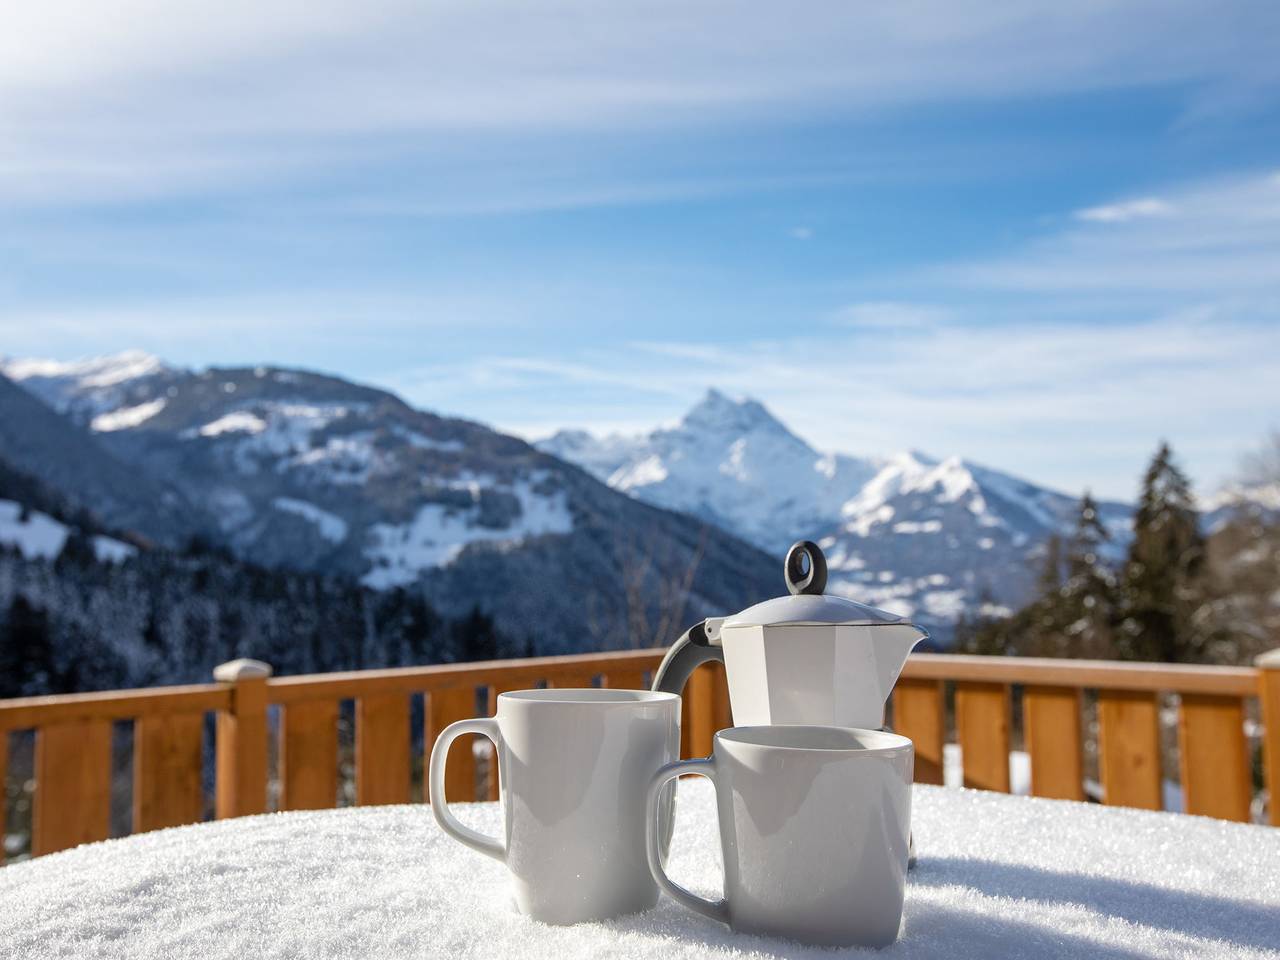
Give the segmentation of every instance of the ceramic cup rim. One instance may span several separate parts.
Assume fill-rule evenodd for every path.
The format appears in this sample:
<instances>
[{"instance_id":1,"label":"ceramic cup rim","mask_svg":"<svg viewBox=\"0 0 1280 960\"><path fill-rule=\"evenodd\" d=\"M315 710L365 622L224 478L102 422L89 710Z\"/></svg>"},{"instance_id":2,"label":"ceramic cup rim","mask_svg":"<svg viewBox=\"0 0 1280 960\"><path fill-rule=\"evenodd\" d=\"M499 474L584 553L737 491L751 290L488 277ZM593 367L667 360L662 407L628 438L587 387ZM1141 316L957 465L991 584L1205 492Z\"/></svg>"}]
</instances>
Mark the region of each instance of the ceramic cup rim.
<instances>
[{"instance_id":1,"label":"ceramic cup rim","mask_svg":"<svg viewBox=\"0 0 1280 960\"><path fill-rule=\"evenodd\" d=\"M663 703L679 701L680 695L661 691L638 690L614 688L532 688L499 693L497 700L501 702L596 706L603 707Z\"/></svg>"},{"instance_id":2,"label":"ceramic cup rim","mask_svg":"<svg viewBox=\"0 0 1280 960\"><path fill-rule=\"evenodd\" d=\"M810 724L776 724L735 727L720 730L715 735L716 744L724 742L727 747L854 757L891 756L914 750L913 741L899 734L877 729ZM844 743L832 743L833 739Z\"/></svg>"}]
</instances>

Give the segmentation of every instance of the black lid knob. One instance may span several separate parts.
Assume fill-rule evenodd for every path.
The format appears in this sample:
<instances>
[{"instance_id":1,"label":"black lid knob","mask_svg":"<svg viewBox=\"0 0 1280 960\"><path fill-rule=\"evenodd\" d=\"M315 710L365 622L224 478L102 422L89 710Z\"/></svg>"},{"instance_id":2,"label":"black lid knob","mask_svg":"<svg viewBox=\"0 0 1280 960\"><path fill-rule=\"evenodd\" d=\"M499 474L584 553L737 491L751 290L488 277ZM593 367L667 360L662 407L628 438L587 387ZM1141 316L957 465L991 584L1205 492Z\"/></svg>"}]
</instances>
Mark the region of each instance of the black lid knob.
<instances>
[{"instance_id":1,"label":"black lid knob","mask_svg":"<svg viewBox=\"0 0 1280 960\"><path fill-rule=\"evenodd\" d=\"M784 574L789 592L793 595L820 595L824 592L827 581L828 570L824 554L818 545L812 541L802 540L793 544L787 553L784 564Z\"/></svg>"}]
</instances>

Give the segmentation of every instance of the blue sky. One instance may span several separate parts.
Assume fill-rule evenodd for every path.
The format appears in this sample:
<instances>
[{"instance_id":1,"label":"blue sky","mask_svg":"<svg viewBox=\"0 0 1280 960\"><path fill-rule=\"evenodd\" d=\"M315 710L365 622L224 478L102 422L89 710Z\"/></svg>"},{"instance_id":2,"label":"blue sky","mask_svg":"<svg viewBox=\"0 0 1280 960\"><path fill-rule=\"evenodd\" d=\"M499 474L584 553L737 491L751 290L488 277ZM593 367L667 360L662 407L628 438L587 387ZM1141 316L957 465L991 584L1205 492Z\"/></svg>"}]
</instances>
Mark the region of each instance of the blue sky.
<instances>
[{"instance_id":1,"label":"blue sky","mask_svg":"<svg viewBox=\"0 0 1280 960\"><path fill-rule=\"evenodd\" d=\"M1202 490L1211 491L1280 418L1280 8L1272 3L887 4L589 3L220 3L182 15L156 0L103 5L52 1L21 9L0 45L0 354L70 358L140 346L183 365L276 363L320 368L393 388L415 403L535 437L561 426L635 430L678 417L709 385L758 397L818 447L873 454L909 447L986 462L1065 489L1127 498L1159 437L1170 438Z\"/></svg>"}]
</instances>

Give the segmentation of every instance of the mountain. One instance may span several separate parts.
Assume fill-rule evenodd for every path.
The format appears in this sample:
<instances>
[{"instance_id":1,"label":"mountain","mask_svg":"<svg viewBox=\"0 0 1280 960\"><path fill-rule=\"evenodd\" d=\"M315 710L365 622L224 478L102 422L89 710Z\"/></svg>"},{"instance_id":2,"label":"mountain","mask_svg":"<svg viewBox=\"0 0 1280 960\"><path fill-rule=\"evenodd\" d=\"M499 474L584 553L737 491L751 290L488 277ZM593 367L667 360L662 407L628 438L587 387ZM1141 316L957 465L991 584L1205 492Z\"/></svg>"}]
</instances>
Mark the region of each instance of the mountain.
<instances>
[{"instance_id":1,"label":"mountain","mask_svg":"<svg viewBox=\"0 0 1280 960\"><path fill-rule=\"evenodd\" d=\"M831 590L919 620L945 640L961 612L1019 607L1030 596L1049 535L1070 535L1078 508L1078 499L956 457L938 460L914 451L879 459L820 452L790 431L757 401L732 399L713 389L678 424L638 436L595 437L580 431L564 431L536 444L540 449L577 462L616 489L670 509L687 511L738 535L779 557L796 538L817 539L828 553ZM1113 535L1112 556L1118 560L1127 539L1131 509L1124 504L1103 502L1099 512Z\"/></svg>"},{"instance_id":2,"label":"mountain","mask_svg":"<svg viewBox=\"0 0 1280 960\"><path fill-rule=\"evenodd\" d=\"M693 513L780 556L800 534L824 528L881 468L876 460L820 453L791 432L762 405L753 400L734 401L713 388L677 425L636 437L613 435L599 439L583 431L563 431L536 444L541 450L583 466L613 488L664 508Z\"/></svg>"},{"instance_id":3,"label":"mountain","mask_svg":"<svg viewBox=\"0 0 1280 960\"><path fill-rule=\"evenodd\" d=\"M577 467L482 425L416 410L389 393L309 371L259 367L193 371L174 368L144 354L130 353L73 364L16 359L0 363L0 371L20 382L85 449L101 449L145 483L180 491L195 520L172 523L170 539L196 526L246 560L263 565L354 577L370 588L420 587L443 616L464 616L476 607L490 614L506 634L534 639L540 653L669 642L689 620L734 610L781 591L777 561L719 528L635 500L606 486ZM105 521L132 529L119 510L103 509ZM92 488L92 476L77 481Z\"/></svg>"}]
</instances>

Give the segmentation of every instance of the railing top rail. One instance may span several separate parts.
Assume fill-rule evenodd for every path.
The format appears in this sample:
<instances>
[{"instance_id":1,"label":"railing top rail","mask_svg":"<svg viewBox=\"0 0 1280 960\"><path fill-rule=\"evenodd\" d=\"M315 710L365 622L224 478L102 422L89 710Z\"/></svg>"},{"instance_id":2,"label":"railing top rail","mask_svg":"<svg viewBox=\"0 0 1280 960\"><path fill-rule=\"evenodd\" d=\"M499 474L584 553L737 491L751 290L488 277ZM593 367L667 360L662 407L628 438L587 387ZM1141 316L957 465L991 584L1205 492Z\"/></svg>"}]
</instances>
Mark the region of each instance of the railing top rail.
<instances>
[{"instance_id":1,"label":"railing top rail","mask_svg":"<svg viewBox=\"0 0 1280 960\"><path fill-rule=\"evenodd\" d=\"M1257 668L1173 664L977 656L913 653L902 674L905 679L946 680L1246 697L1257 695ZM506 685L556 678L572 673L648 670L655 667L665 652L661 647L635 650L278 677L266 681L269 703L280 704L400 692L426 692L469 684L480 685L500 680ZM0 732L88 719L116 719L229 709L232 695L231 684L205 684L0 700Z\"/></svg>"},{"instance_id":2,"label":"railing top rail","mask_svg":"<svg viewBox=\"0 0 1280 960\"><path fill-rule=\"evenodd\" d=\"M0 731L21 729L82 720L123 719L228 709L231 701L231 689L218 683L45 696L0 700Z\"/></svg>"},{"instance_id":3,"label":"railing top rail","mask_svg":"<svg viewBox=\"0 0 1280 960\"><path fill-rule=\"evenodd\" d=\"M1231 667L1206 665L1010 657L938 654L913 654L908 660L902 676L906 678L1027 684L1032 685L1245 696L1256 696L1258 670L1250 667Z\"/></svg>"},{"instance_id":4,"label":"railing top rail","mask_svg":"<svg viewBox=\"0 0 1280 960\"><path fill-rule=\"evenodd\" d=\"M567 671L582 673L584 667L606 674L611 670L643 670L655 667L666 651L661 648L646 649L409 667L278 677L268 681L268 699L273 705L319 699L343 699L357 696L400 692L409 693L442 689L470 684L479 685L500 677L506 683L552 679Z\"/></svg>"}]
</instances>

